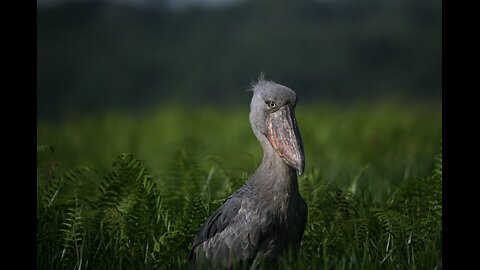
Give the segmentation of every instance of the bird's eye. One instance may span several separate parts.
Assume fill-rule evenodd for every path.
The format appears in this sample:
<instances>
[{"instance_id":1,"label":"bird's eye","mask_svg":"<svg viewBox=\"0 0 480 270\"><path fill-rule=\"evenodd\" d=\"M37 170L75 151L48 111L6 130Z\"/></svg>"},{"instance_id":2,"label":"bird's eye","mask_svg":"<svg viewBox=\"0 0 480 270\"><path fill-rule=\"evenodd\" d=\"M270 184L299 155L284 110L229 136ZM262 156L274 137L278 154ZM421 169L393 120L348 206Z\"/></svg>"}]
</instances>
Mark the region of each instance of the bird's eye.
<instances>
[{"instance_id":1,"label":"bird's eye","mask_svg":"<svg viewBox=\"0 0 480 270\"><path fill-rule=\"evenodd\" d=\"M266 102L268 106L270 109L275 108L276 108L277 104L276 106L275 102L271 101L268 101Z\"/></svg>"}]
</instances>

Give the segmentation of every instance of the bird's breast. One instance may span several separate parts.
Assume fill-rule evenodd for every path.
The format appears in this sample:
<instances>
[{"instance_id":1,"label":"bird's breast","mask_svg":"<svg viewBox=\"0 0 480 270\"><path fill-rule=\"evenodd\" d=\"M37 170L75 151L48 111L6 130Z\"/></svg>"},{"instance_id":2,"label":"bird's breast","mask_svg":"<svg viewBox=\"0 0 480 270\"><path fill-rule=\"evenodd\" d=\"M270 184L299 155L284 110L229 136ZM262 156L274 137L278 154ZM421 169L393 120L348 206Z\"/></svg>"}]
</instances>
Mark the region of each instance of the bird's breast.
<instances>
[{"instance_id":1,"label":"bird's breast","mask_svg":"<svg viewBox=\"0 0 480 270\"><path fill-rule=\"evenodd\" d=\"M278 192L273 191L269 196L262 196L264 199L257 204L257 210L263 220L265 220L265 224L274 224L277 230L280 229L287 229L292 220L296 218L296 213L299 206L297 201L290 191Z\"/></svg>"}]
</instances>

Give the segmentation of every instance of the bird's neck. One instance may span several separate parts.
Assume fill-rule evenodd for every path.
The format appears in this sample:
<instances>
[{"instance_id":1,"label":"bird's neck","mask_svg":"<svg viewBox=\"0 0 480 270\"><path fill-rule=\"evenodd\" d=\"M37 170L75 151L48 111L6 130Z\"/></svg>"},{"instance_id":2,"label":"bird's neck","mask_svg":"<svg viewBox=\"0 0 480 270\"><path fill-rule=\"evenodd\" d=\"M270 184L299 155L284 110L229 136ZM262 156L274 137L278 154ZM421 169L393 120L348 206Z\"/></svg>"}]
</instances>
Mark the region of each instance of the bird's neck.
<instances>
[{"instance_id":1,"label":"bird's neck","mask_svg":"<svg viewBox=\"0 0 480 270\"><path fill-rule=\"evenodd\" d=\"M296 170L288 165L276 152L266 138L259 139L262 145L264 154L263 159L256 173L260 177L255 177L256 184L263 186L266 190L282 192L298 192L298 184Z\"/></svg>"}]
</instances>

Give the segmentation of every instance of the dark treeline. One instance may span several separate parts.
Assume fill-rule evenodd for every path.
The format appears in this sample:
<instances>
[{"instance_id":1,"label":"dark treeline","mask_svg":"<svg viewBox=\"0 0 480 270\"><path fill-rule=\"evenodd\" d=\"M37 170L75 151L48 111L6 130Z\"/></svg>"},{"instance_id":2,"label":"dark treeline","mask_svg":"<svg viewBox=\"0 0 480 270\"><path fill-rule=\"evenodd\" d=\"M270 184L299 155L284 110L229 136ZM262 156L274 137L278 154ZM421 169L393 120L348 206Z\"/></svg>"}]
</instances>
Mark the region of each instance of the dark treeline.
<instances>
[{"instance_id":1,"label":"dark treeline","mask_svg":"<svg viewBox=\"0 0 480 270\"><path fill-rule=\"evenodd\" d=\"M152 108L166 102L174 101L189 104L232 104L239 101L247 103L251 96L244 91L262 70L268 78L292 87L300 94L302 100L345 101L387 96L410 98L437 98L441 96L441 1L432 0L376 1L316 1L256 0L243 2L228 7L213 9L194 8L178 12L173 12L161 7L142 9L96 1L84 3L71 3L37 11L37 111L40 118L55 118L67 113L103 110L107 108L126 110L138 110Z\"/></svg>"}]
</instances>

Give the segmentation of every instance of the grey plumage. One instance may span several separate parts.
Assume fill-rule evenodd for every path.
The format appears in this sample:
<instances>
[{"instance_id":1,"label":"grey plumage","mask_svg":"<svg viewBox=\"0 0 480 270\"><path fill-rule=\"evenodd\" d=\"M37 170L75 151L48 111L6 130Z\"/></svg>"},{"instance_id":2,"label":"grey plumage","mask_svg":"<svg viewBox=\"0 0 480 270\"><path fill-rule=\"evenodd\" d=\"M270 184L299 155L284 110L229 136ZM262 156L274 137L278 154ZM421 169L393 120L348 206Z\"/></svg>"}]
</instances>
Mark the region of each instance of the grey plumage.
<instances>
[{"instance_id":1,"label":"grey plumage","mask_svg":"<svg viewBox=\"0 0 480 270\"><path fill-rule=\"evenodd\" d=\"M190 259L195 267L205 266L209 269L216 269L231 268L235 265L247 268L254 268L262 262L268 265L275 265L279 256L291 251L294 255L298 254L307 219L307 206L298 190L297 173L302 174L304 167L304 152L301 138L294 114L294 110L297 102L297 94L288 87L266 80L261 76L258 82L252 85L253 94L249 119L253 131L263 148L264 154L263 159L259 167L246 183L223 203L202 226L194 240L190 255Z\"/></svg>"}]
</instances>

